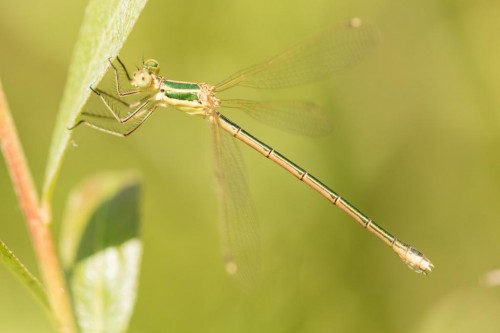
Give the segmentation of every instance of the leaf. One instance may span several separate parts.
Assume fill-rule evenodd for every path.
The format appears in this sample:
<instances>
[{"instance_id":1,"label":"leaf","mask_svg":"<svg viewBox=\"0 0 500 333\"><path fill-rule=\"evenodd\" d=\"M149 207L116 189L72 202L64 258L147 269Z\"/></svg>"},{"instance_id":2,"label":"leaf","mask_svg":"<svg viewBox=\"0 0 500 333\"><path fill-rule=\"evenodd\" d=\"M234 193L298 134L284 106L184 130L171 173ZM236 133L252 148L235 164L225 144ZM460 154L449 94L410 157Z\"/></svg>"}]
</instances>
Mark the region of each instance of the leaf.
<instances>
[{"instance_id":1,"label":"leaf","mask_svg":"<svg viewBox=\"0 0 500 333\"><path fill-rule=\"evenodd\" d=\"M4 242L0 241L0 261L20 280L46 308L49 309L49 307L45 291L41 283L40 282L13 253L7 246Z\"/></svg>"},{"instance_id":2,"label":"leaf","mask_svg":"<svg viewBox=\"0 0 500 333\"><path fill-rule=\"evenodd\" d=\"M145 5L147 0L91 0L87 6L77 42L73 53L66 86L60 107L50 149L42 195L43 206L48 206L65 151L70 139L70 133L68 129L74 122L89 96L90 92L89 86L100 81L106 71L108 64L108 58L117 55Z\"/></svg>"},{"instance_id":3,"label":"leaf","mask_svg":"<svg viewBox=\"0 0 500 333\"><path fill-rule=\"evenodd\" d=\"M72 293L78 323L82 332L122 332L126 330L134 306L138 281L142 246L139 236L139 193L140 187L137 177L132 173L117 174L108 173L95 176L81 184L70 195L63 222L60 247L63 264L68 272L70 288Z\"/></svg>"}]
</instances>

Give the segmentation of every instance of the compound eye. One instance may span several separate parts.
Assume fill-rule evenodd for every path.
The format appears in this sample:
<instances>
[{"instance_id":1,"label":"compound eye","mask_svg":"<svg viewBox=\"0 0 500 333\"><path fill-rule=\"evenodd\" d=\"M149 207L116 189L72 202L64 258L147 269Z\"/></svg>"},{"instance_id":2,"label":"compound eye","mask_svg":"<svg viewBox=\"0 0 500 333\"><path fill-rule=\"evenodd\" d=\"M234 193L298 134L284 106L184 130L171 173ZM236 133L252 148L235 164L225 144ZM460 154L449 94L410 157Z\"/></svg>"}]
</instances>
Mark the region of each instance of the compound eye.
<instances>
[{"instance_id":1,"label":"compound eye","mask_svg":"<svg viewBox=\"0 0 500 333\"><path fill-rule=\"evenodd\" d=\"M149 59L143 62L143 68L147 69L151 74L158 74L160 69L160 65L159 62L153 59Z\"/></svg>"}]
</instances>

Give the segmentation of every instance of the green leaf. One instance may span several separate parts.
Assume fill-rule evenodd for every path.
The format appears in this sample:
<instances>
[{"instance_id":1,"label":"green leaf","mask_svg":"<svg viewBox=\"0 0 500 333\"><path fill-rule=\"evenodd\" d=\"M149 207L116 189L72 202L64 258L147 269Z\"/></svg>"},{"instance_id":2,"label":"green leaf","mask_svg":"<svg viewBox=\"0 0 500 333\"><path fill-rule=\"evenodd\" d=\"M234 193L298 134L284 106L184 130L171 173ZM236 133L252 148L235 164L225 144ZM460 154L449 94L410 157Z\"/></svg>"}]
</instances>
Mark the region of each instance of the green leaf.
<instances>
[{"instance_id":1,"label":"green leaf","mask_svg":"<svg viewBox=\"0 0 500 333\"><path fill-rule=\"evenodd\" d=\"M139 236L139 198L140 186L137 177L132 173L116 174L108 173L95 176L81 184L70 195L63 223L61 237L61 253L63 264L68 272L70 288L73 298L78 323L82 332L122 332L126 330L134 306L138 281L142 246Z\"/></svg>"},{"instance_id":2,"label":"green leaf","mask_svg":"<svg viewBox=\"0 0 500 333\"><path fill-rule=\"evenodd\" d=\"M33 294L48 310L49 308L48 302L47 300L45 291L42 285L39 281L21 262L13 253L7 246L4 242L0 241L0 260L5 266L11 270L11 271Z\"/></svg>"},{"instance_id":3,"label":"green leaf","mask_svg":"<svg viewBox=\"0 0 500 333\"><path fill-rule=\"evenodd\" d=\"M91 0L87 6L77 42L74 49L68 75L67 82L53 135L46 172L42 197L42 202L46 207L50 201L57 176L62 163L63 156L70 140L70 133L68 129L74 122L89 96L90 92L89 86L100 81L105 74L108 64L108 58L117 55L145 5L147 0Z\"/></svg>"}]
</instances>

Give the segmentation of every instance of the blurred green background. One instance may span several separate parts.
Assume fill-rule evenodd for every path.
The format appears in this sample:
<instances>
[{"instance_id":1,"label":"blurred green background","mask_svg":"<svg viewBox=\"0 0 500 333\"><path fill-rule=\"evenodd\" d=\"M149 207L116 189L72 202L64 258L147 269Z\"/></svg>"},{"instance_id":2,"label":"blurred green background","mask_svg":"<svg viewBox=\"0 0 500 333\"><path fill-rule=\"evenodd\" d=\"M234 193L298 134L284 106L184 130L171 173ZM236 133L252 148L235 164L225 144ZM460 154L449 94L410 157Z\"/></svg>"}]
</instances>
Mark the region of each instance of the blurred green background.
<instances>
[{"instance_id":1,"label":"blurred green background","mask_svg":"<svg viewBox=\"0 0 500 333\"><path fill-rule=\"evenodd\" d=\"M168 108L160 110L136 134L124 140L83 127L77 129L63 165L54 200L54 228L57 236L68 192L85 177L101 170L139 170L143 176L143 228L144 254L138 300L129 332L500 332L500 288L482 283L484 274L500 267L500 94L500 44L498 40L500 5L499 1L366 1L319 0L301 1L179 1L150 1L120 54L129 65L140 64L143 56L160 60L163 74L174 80L217 82L235 71L265 59L316 32L351 17L360 16L380 29L381 46L358 66L327 81L308 85L300 90L304 99L316 100L333 121L333 134L319 140L285 133L236 114L227 113L243 127L310 171L394 234L423 251L435 263L435 271L425 278L410 271L381 243L320 196L246 147L241 147L248 171L248 180L259 216L262 245L262 279L257 289L246 293L224 271L219 251L216 202L207 123ZM37 187L42 185L49 146L73 48L87 1L0 1L0 75ZM43 310L5 268L0 267L0 332L52 332L52 328ZM3 162L0 166L0 237L34 271L38 273L28 235ZM271 92L240 89L230 96L269 99ZM297 98L297 89L279 91L280 98Z\"/></svg>"}]
</instances>

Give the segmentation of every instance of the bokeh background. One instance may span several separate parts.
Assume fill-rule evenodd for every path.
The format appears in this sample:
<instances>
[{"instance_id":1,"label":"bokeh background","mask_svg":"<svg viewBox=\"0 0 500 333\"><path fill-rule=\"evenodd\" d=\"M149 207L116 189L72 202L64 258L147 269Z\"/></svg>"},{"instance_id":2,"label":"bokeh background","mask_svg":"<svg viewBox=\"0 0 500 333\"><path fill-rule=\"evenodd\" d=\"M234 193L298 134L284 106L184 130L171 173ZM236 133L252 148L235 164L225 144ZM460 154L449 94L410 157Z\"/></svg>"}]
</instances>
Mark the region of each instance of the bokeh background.
<instances>
[{"instance_id":1,"label":"bokeh background","mask_svg":"<svg viewBox=\"0 0 500 333\"><path fill-rule=\"evenodd\" d=\"M135 135L123 140L84 127L77 129L63 165L54 198L54 228L57 236L68 192L84 178L102 170L139 170L144 182L142 205L144 254L138 300L129 332L500 332L500 287L484 279L485 274L500 268L500 41L500 2L491 0L357 1L312 0L308 1L231 1L160 1L150 0L120 54L128 64L140 64L142 57L161 60L163 74L173 79L216 83L235 71L265 59L316 32L351 17L360 16L380 29L381 46L358 66L327 81L279 92L280 98L297 98L297 93L320 104L335 126L331 135L317 139L287 134L238 114L230 114L239 124L314 174L404 241L414 244L435 263L435 271L427 278L409 271L392 252L317 194L248 148L240 146L249 172L247 178L259 214L262 245L262 277L254 291L244 291L225 273L221 262L217 230L217 210L210 151L209 129L205 122L170 109L161 109ZM37 187L42 185L51 137L72 52L87 1L0 1L0 75ZM52 332L52 328L42 308L5 268L0 267L0 332ZM0 163L0 238L37 274L37 269L29 238L4 165ZM232 96L269 99L271 92L239 89Z\"/></svg>"}]
</instances>

